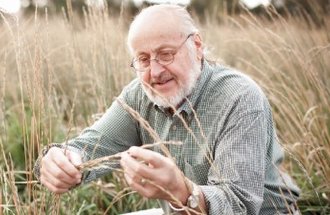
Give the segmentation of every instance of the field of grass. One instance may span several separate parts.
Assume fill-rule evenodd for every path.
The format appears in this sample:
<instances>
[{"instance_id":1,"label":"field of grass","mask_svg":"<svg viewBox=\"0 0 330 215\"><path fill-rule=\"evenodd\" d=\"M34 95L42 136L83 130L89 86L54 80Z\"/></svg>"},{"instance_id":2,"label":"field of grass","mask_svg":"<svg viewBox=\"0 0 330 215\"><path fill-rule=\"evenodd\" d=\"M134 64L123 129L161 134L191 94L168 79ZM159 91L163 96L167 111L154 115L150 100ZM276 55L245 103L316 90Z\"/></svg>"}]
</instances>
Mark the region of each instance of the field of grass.
<instances>
[{"instance_id":1,"label":"field of grass","mask_svg":"<svg viewBox=\"0 0 330 215\"><path fill-rule=\"evenodd\" d=\"M156 206L157 202L142 198L125 188L125 183L120 174L115 174L76 189L64 195L52 195L36 182L32 174L33 165L42 146L52 142L61 142L76 135L85 127L91 124L100 113L104 112L121 90L134 76L129 66L130 58L126 46L127 20L122 17L109 17L106 12L88 11L79 23L78 16L71 20L56 16L48 16L45 11L39 11L30 18L19 18L0 14L0 159L0 214L45 214L86 214L116 214ZM248 14L235 17L224 17L220 24L210 18L200 25L201 33L208 51L208 58L236 68L250 75L263 88L271 102L280 141L286 152L285 168L293 177L303 192L298 205L303 214L330 214L330 59L330 19L321 27L315 27L296 17L282 18L273 13L272 19L262 20Z\"/></svg>"}]
</instances>

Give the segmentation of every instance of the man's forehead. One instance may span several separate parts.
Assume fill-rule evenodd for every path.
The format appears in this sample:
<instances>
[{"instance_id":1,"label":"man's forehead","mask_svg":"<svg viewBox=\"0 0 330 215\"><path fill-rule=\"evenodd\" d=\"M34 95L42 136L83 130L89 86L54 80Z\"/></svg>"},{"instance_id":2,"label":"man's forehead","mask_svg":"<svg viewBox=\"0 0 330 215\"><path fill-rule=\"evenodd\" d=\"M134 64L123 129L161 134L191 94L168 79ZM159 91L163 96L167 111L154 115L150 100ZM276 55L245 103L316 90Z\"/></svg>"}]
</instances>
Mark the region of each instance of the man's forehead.
<instances>
[{"instance_id":1,"label":"man's forehead","mask_svg":"<svg viewBox=\"0 0 330 215\"><path fill-rule=\"evenodd\" d=\"M178 41L182 40L184 36L184 34L177 31L172 33L171 32L161 33L145 34L137 35L132 41L132 47L134 51L134 53L147 52L156 52L162 49L167 48L176 48Z\"/></svg>"},{"instance_id":2,"label":"man's forehead","mask_svg":"<svg viewBox=\"0 0 330 215\"><path fill-rule=\"evenodd\" d=\"M175 16L165 16L170 12L162 11L162 13L159 13L151 12L146 15L142 17L140 17L135 21L135 25L130 27L134 28L129 30L132 31L134 37L140 37L144 35L149 35L153 36L154 35L164 37L173 36L177 34L180 30L182 27L180 23L181 23L179 17Z\"/></svg>"},{"instance_id":3,"label":"man's forehead","mask_svg":"<svg viewBox=\"0 0 330 215\"><path fill-rule=\"evenodd\" d=\"M153 46L160 45L160 43L165 43L169 44L174 41L181 38L183 34L180 32L183 32L182 26L180 21L180 17L174 14L170 11L165 11L164 8L159 8L157 7L152 10L149 10L141 15L143 16L138 16L134 23L131 27L129 31L129 42L133 52L137 47L148 46Z\"/></svg>"},{"instance_id":4,"label":"man's forehead","mask_svg":"<svg viewBox=\"0 0 330 215\"><path fill-rule=\"evenodd\" d=\"M176 36L182 32L182 27L179 22L172 19L164 19L162 20L156 17L140 22L136 27L134 33L136 37L140 37L142 36L149 35L155 37L171 37Z\"/></svg>"},{"instance_id":5,"label":"man's forehead","mask_svg":"<svg viewBox=\"0 0 330 215\"><path fill-rule=\"evenodd\" d=\"M147 41L151 43L155 41L156 43L161 42L169 42L177 40L179 40L185 36L184 32L174 31L167 30L169 31L164 30L166 31L157 31L139 34L137 35L133 38L133 42L145 42Z\"/></svg>"}]
</instances>

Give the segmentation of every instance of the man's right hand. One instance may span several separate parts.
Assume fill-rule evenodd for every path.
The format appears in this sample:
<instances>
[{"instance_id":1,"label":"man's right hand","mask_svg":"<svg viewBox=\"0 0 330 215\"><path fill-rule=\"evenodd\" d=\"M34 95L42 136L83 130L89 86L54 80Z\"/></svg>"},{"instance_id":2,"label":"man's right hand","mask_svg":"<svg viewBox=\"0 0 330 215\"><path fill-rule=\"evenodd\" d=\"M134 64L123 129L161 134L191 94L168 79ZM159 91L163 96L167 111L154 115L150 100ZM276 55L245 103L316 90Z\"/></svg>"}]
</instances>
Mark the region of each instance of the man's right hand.
<instances>
[{"instance_id":1,"label":"man's right hand","mask_svg":"<svg viewBox=\"0 0 330 215\"><path fill-rule=\"evenodd\" d=\"M62 149L57 147L51 147L45 156L41 159L40 178L40 182L45 186L51 191L58 194L66 192L71 188L75 186L81 182L82 174L75 166L76 166L82 163L82 159L80 154L67 150Z\"/></svg>"}]
</instances>

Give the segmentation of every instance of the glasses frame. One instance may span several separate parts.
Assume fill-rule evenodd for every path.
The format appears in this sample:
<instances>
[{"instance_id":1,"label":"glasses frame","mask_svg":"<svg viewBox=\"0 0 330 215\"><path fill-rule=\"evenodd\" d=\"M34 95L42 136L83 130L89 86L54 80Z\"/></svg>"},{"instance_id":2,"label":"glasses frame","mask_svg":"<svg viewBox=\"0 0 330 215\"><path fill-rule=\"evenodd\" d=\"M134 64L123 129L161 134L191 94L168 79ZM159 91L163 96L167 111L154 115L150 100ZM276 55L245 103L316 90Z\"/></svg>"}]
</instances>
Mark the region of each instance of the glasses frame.
<instances>
[{"instance_id":1,"label":"glasses frame","mask_svg":"<svg viewBox=\"0 0 330 215\"><path fill-rule=\"evenodd\" d=\"M135 58L132 59L130 66L131 67L136 71L142 73L146 72L146 71L150 70L151 61L155 60L157 63L163 66L165 66L169 65L174 62L174 60L175 56L178 52L183 46L189 38L195 34L196 33L190 33L182 43L173 51L172 56L172 60L165 64L161 63L160 64L158 57L159 53L157 53L155 57L151 59L149 59L149 66L145 69L141 70L134 67L134 63L139 60Z\"/></svg>"}]
</instances>

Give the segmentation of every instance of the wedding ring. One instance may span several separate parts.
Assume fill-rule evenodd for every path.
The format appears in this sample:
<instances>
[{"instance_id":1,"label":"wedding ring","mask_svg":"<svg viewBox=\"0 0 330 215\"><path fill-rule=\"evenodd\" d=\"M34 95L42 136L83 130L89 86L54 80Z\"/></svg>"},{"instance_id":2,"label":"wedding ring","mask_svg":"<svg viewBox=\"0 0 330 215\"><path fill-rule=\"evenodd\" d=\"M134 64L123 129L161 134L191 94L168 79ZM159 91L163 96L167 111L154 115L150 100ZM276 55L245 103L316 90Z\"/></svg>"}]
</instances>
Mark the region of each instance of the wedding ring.
<instances>
[{"instance_id":1,"label":"wedding ring","mask_svg":"<svg viewBox=\"0 0 330 215\"><path fill-rule=\"evenodd\" d=\"M146 183L146 179L142 178L140 181L140 183L143 187Z\"/></svg>"}]
</instances>

